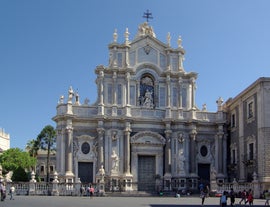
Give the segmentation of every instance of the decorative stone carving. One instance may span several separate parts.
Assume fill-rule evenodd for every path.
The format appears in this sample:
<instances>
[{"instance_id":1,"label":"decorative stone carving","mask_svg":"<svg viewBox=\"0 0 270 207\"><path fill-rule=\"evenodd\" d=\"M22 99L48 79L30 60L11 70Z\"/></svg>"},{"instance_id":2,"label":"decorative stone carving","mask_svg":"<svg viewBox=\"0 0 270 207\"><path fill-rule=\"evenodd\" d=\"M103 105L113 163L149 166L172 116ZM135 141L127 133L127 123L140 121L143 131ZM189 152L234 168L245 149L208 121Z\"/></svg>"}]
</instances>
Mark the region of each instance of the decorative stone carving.
<instances>
[{"instance_id":1,"label":"decorative stone carving","mask_svg":"<svg viewBox=\"0 0 270 207\"><path fill-rule=\"evenodd\" d=\"M73 95L74 97L74 92L72 88L72 86L70 86L68 93L68 102L71 103L72 103Z\"/></svg>"},{"instance_id":2,"label":"decorative stone carving","mask_svg":"<svg viewBox=\"0 0 270 207\"><path fill-rule=\"evenodd\" d=\"M63 104L64 102L64 95L61 95L59 99L58 104Z\"/></svg>"},{"instance_id":3,"label":"decorative stone carving","mask_svg":"<svg viewBox=\"0 0 270 207\"><path fill-rule=\"evenodd\" d=\"M143 106L147 107L148 108L152 108L153 106L153 101L152 94L153 92L148 90L148 88L145 93L144 98Z\"/></svg>"},{"instance_id":4,"label":"decorative stone carving","mask_svg":"<svg viewBox=\"0 0 270 207\"><path fill-rule=\"evenodd\" d=\"M167 43L169 47L171 44L171 37L170 32L168 32L167 37Z\"/></svg>"},{"instance_id":5,"label":"decorative stone carving","mask_svg":"<svg viewBox=\"0 0 270 207\"><path fill-rule=\"evenodd\" d=\"M179 172L177 172L181 175L185 174L185 168L184 170L185 163L184 165L185 160L186 160L182 149L180 150L179 151L179 163L177 164L179 164L178 168Z\"/></svg>"},{"instance_id":6,"label":"decorative stone carving","mask_svg":"<svg viewBox=\"0 0 270 207\"><path fill-rule=\"evenodd\" d=\"M136 134L132 137L131 138L131 143L138 144L145 144L160 145L164 145L166 143L166 139L162 136L160 134L149 131L144 131Z\"/></svg>"},{"instance_id":7,"label":"decorative stone carving","mask_svg":"<svg viewBox=\"0 0 270 207\"><path fill-rule=\"evenodd\" d=\"M117 30L116 28L113 34L113 42L115 42L116 44L118 37Z\"/></svg>"},{"instance_id":8,"label":"decorative stone carving","mask_svg":"<svg viewBox=\"0 0 270 207\"><path fill-rule=\"evenodd\" d=\"M217 172L214 166L211 167L211 172L210 179L212 180L216 180Z\"/></svg>"},{"instance_id":9,"label":"decorative stone carving","mask_svg":"<svg viewBox=\"0 0 270 207\"><path fill-rule=\"evenodd\" d=\"M140 25L139 26L138 30L137 37L148 35L153 37L156 38L156 36L152 27L147 24L149 23L145 22Z\"/></svg>"},{"instance_id":10,"label":"decorative stone carving","mask_svg":"<svg viewBox=\"0 0 270 207\"><path fill-rule=\"evenodd\" d=\"M112 167L111 172L117 172L118 170L119 164L119 160L118 156L115 151L114 149L112 152L111 158L112 160Z\"/></svg>"},{"instance_id":11,"label":"decorative stone carving","mask_svg":"<svg viewBox=\"0 0 270 207\"><path fill-rule=\"evenodd\" d=\"M117 131L112 131L112 138L111 136L113 143L115 140L116 142L118 138L117 134Z\"/></svg>"},{"instance_id":12,"label":"decorative stone carving","mask_svg":"<svg viewBox=\"0 0 270 207\"><path fill-rule=\"evenodd\" d=\"M103 180L104 182L105 171L103 166L102 164L99 170L99 174L102 182Z\"/></svg>"}]
</instances>

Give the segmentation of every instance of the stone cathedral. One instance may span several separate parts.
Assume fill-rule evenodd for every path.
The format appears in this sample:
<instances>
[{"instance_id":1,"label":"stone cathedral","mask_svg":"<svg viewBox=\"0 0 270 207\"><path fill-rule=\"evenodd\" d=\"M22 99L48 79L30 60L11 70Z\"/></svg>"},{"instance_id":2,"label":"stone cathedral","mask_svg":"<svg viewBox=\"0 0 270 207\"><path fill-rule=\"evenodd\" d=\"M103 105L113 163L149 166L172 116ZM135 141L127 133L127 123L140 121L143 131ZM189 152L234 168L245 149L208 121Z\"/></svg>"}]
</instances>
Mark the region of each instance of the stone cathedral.
<instances>
[{"instance_id":1,"label":"stone cathedral","mask_svg":"<svg viewBox=\"0 0 270 207\"><path fill-rule=\"evenodd\" d=\"M91 105L87 99L80 103L79 94L70 87L66 98L61 95L57 108L57 115L52 119L56 122L57 138L57 164L56 169L62 182L98 183L100 179L100 171L104 172L105 181L116 186L120 182L125 183L124 190L129 191L154 191L161 188L165 190L186 189L197 190L200 183L211 184L224 182L227 176L226 164L227 154L226 115L222 108L223 99L219 98L217 102L217 112L208 112L204 104L200 109L196 104L196 81L198 74L194 72L188 72L183 65L185 51L182 45L182 40L180 36L177 40L177 48L171 47L171 37L169 32L165 43L157 38L153 28L149 23L145 22L140 25L132 41L127 28L124 33L124 40L119 44L117 29L113 34L112 42L108 46L108 66L100 65L95 68L97 91L97 100Z\"/></svg>"}]
</instances>

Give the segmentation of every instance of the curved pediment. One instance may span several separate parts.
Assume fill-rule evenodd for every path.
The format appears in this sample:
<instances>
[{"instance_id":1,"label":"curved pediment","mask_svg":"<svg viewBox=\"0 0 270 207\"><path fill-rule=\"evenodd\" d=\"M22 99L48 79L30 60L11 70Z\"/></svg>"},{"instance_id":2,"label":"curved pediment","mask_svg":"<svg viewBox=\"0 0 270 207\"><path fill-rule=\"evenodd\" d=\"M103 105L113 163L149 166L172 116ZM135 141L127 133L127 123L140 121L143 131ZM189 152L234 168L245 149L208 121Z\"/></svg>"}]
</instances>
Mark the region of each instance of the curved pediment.
<instances>
[{"instance_id":1,"label":"curved pediment","mask_svg":"<svg viewBox=\"0 0 270 207\"><path fill-rule=\"evenodd\" d=\"M78 138L76 139L81 140L89 140L87 141L93 140L96 138L88 135L81 135L76 137Z\"/></svg>"},{"instance_id":2,"label":"curved pediment","mask_svg":"<svg viewBox=\"0 0 270 207\"><path fill-rule=\"evenodd\" d=\"M131 137L131 144L144 144L153 145L164 145L166 141L164 137L157 133L149 131L142 131L144 132L140 132Z\"/></svg>"},{"instance_id":3,"label":"curved pediment","mask_svg":"<svg viewBox=\"0 0 270 207\"><path fill-rule=\"evenodd\" d=\"M157 81L159 77L163 71L160 68L153 64L148 63L144 63L142 64L138 64L136 69L137 77L139 77L144 73L148 73L152 74L153 78L154 76Z\"/></svg>"}]
</instances>

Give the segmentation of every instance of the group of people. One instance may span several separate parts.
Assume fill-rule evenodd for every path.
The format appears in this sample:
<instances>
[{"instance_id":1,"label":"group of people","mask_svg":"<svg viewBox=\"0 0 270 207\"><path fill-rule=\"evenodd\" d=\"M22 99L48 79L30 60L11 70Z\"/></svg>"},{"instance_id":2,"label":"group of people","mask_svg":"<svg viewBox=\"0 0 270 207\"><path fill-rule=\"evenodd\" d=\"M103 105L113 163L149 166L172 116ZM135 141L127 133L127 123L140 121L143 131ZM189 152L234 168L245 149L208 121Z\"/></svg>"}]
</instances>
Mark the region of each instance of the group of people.
<instances>
[{"instance_id":1,"label":"group of people","mask_svg":"<svg viewBox=\"0 0 270 207\"><path fill-rule=\"evenodd\" d=\"M241 192L241 200L239 202L240 205L243 203L245 206L248 202L249 206L253 205L253 200L254 200L251 188L249 191L247 191L245 190Z\"/></svg>"},{"instance_id":2,"label":"group of people","mask_svg":"<svg viewBox=\"0 0 270 207\"><path fill-rule=\"evenodd\" d=\"M230 199L230 205L233 206L235 205L235 199L237 195L233 189L232 187L230 191L231 192L224 191L220 198L220 206L227 206L227 200ZM252 207L254 198L253 197L253 196L251 188L249 191L243 190L245 191L241 192L241 200L239 201L239 205L243 204L245 205L247 204ZM202 184L201 186L200 184L200 189L201 205L204 206L205 198L209 196L209 189L207 185L205 189ZM265 196L266 200L265 205L269 205L270 195L270 194L267 190L265 193Z\"/></svg>"},{"instance_id":3,"label":"group of people","mask_svg":"<svg viewBox=\"0 0 270 207\"><path fill-rule=\"evenodd\" d=\"M235 199L237 195L233 189L232 187L230 191L231 192L226 192L225 190L220 198L220 205L223 206L227 206L227 199L230 198L230 205L233 206L235 205ZM243 190L245 191L240 192L241 196L241 200L239 201L239 205L241 205L243 203L245 205L247 204L252 207L254 198L253 197L252 190L250 189L249 191Z\"/></svg>"},{"instance_id":4,"label":"group of people","mask_svg":"<svg viewBox=\"0 0 270 207\"><path fill-rule=\"evenodd\" d=\"M1 201L4 201L6 198L6 192L7 194L6 190L6 186L5 183L1 182L0 185L0 191L1 197ZM14 184L13 186L12 184L9 190L10 200L14 200L14 196L15 190Z\"/></svg>"},{"instance_id":5,"label":"group of people","mask_svg":"<svg viewBox=\"0 0 270 207\"><path fill-rule=\"evenodd\" d=\"M83 187L85 186L81 186L80 190L80 194L82 197L85 193L86 191L86 196L90 197L88 196L92 197L94 194L94 187L91 185L85 188Z\"/></svg>"}]
</instances>

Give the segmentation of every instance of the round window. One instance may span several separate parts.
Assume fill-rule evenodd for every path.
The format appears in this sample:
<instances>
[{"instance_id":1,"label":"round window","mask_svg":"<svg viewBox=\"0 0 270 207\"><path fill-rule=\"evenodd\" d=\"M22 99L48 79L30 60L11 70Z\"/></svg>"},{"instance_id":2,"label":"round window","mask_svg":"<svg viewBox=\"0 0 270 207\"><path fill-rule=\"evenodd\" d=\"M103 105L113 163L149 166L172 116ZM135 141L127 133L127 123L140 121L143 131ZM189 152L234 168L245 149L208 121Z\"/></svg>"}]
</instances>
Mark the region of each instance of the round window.
<instances>
[{"instance_id":1,"label":"round window","mask_svg":"<svg viewBox=\"0 0 270 207\"><path fill-rule=\"evenodd\" d=\"M208 150L206 146L205 145L201 147L200 150L201 155L204 157L208 154Z\"/></svg>"},{"instance_id":2,"label":"round window","mask_svg":"<svg viewBox=\"0 0 270 207\"><path fill-rule=\"evenodd\" d=\"M90 151L90 145L86 142L84 142L81 147L81 151L85 154L88 154Z\"/></svg>"}]
</instances>

